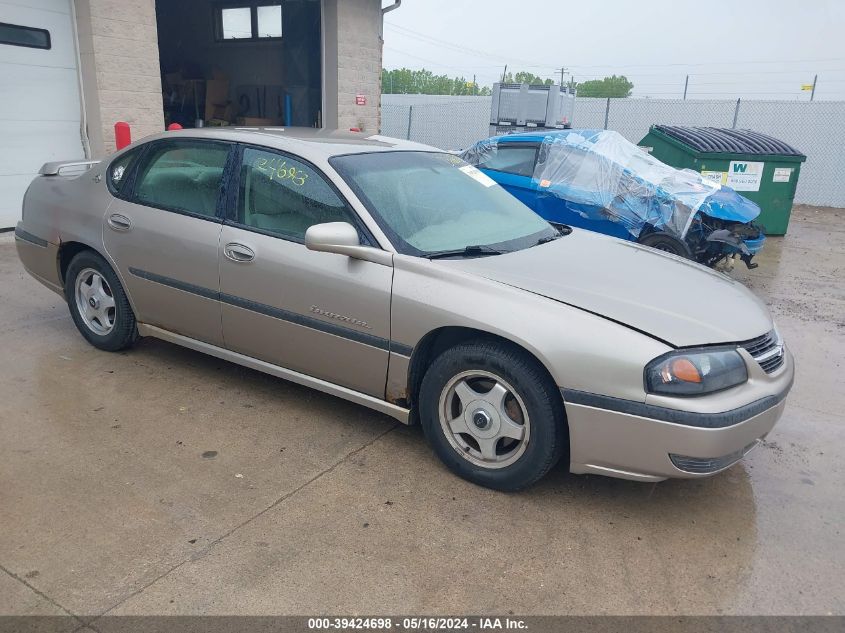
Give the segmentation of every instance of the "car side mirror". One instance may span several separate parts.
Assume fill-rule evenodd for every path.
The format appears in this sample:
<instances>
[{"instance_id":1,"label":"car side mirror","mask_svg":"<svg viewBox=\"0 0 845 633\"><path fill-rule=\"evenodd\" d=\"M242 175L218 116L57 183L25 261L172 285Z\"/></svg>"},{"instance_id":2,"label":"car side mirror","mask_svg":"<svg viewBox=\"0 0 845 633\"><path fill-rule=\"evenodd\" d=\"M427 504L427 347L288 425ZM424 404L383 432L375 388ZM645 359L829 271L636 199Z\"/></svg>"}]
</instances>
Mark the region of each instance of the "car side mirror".
<instances>
[{"instance_id":1,"label":"car side mirror","mask_svg":"<svg viewBox=\"0 0 845 633\"><path fill-rule=\"evenodd\" d=\"M350 224L346 222L333 222L314 225L308 228L305 235L305 247L313 251L333 253L388 266L392 265L392 254L386 251L368 246L361 245L358 231Z\"/></svg>"}]
</instances>

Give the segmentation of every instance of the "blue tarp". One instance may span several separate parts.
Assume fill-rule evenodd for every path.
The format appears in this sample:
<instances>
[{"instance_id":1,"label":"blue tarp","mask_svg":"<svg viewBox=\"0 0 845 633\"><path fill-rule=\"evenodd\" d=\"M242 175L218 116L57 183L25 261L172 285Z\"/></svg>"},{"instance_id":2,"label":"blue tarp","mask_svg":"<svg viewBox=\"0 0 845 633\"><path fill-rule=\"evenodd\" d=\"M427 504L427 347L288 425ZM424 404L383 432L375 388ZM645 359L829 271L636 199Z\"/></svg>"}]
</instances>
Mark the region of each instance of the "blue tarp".
<instances>
[{"instance_id":1,"label":"blue tarp","mask_svg":"<svg viewBox=\"0 0 845 633\"><path fill-rule=\"evenodd\" d=\"M731 189L703 178L699 173L688 169L680 170L664 164L614 131L585 129L550 132L542 136L541 147L532 180L538 192L546 192L567 202L569 207L588 220L616 222L636 239L647 224L684 238L696 213L700 212L719 219L748 223L760 214L759 207ZM498 137L482 141L464 152L463 158L472 164L486 163L491 153L497 152Z\"/></svg>"}]
</instances>

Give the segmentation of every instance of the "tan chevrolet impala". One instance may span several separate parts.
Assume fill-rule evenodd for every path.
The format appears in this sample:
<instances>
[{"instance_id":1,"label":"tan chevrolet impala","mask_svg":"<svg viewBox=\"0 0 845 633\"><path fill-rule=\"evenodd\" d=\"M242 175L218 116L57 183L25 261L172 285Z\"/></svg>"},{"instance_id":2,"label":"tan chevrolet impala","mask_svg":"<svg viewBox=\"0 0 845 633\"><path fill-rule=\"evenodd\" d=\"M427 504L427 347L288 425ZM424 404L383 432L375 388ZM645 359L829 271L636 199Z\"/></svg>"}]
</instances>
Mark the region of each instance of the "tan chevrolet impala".
<instances>
[{"instance_id":1,"label":"tan chevrolet impala","mask_svg":"<svg viewBox=\"0 0 845 633\"><path fill-rule=\"evenodd\" d=\"M99 163L47 163L27 191L15 236L21 262L36 279L66 298L75 325L91 344L107 352L128 348L141 336L153 336L359 403L407 423L420 423L436 454L457 474L479 484L507 491L527 487L564 459L570 471L646 481L713 475L738 461L770 432L783 410L793 378L793 362L765 306L737 281L693 263L629 242L546 222L462 159L430 147L380 136L292 129L219 129L175 132L149 137Z\"/></svg>"}]
</instances>

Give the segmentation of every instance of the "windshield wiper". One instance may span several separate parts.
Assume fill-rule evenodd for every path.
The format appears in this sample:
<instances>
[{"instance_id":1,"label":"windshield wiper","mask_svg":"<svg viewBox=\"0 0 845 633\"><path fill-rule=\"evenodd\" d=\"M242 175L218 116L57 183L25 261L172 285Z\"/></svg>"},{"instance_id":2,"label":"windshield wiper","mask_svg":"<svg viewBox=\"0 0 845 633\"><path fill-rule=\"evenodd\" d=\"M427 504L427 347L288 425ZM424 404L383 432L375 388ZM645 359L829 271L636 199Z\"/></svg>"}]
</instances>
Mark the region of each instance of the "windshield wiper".
<instances>
[{"instance_id":1,"label":"windshield wiper","mask_svg":"<svg viewBox=\"0 0 845 633\"><path fill-rule=\"evenodd\" d=\"M430 259L446 258L451 257L467 257L500 255L505 251L498 250L485 245L469 245L462 249L445 250L429 253L426 257Z\"/></svg>"},{"instance_id":2,"label":"windshield wiper","mask_svg":"<svg viewBox=\"0 0 845 633\"><path fill-rule=\"evenodd\" d=\"M538 239L534 246L541 245L555 240L561 237L571 234L572 230L569 226L553 224L555 230L555 234Z\"/></svg>"}]
</instances>

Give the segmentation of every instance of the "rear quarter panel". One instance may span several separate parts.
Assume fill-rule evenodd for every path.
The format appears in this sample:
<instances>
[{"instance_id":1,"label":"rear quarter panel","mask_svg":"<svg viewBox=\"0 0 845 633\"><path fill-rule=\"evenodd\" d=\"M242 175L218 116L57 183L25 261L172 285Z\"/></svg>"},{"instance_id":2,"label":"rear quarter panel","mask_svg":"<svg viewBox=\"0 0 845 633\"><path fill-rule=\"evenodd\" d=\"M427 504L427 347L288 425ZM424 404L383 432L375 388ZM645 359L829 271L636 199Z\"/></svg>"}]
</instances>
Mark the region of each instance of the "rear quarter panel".
<instances>
[{"instance_id":1,"label":"rear quarter panel","mask_svg":"<svg viewBox=\"0 0 845 633\"><path fill-rule=\"evenodd\" d=\"M53 176L40 176L34 180L27 193L24 204L23 221L25 229L55 244L72 241L81 242L102 252L102 235L104 214L113 199L104 182L105 165L101 163L76 177Z\"/></svg>"},{"instance_id":2,"label":"rear quarter panel","mask_svg":"<svg viewBox=\"0 0 845 633\"><path fill-rule=\"evenodd\" d=\"M79 242L104 255L102 235L104 215L113 199L104 182L105 164L100 163L78 175L70 176L38 176L31 183L24 197L20 228L30 234L48 242L48 248L41 250L33 250L19 245L19 254L25 267L48 282L61 286L58 257L59 248L67 242Z\"/></svg>"}]
</instances>

